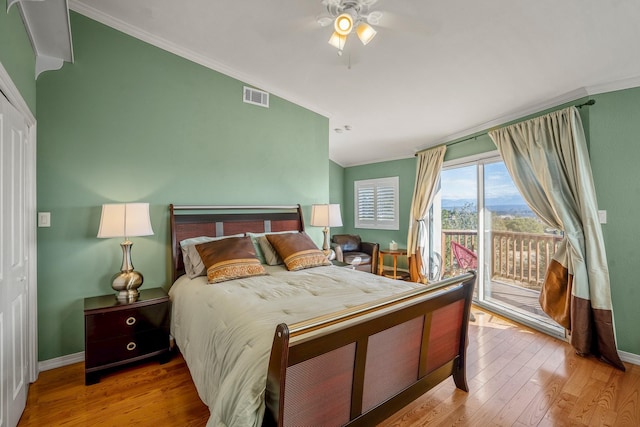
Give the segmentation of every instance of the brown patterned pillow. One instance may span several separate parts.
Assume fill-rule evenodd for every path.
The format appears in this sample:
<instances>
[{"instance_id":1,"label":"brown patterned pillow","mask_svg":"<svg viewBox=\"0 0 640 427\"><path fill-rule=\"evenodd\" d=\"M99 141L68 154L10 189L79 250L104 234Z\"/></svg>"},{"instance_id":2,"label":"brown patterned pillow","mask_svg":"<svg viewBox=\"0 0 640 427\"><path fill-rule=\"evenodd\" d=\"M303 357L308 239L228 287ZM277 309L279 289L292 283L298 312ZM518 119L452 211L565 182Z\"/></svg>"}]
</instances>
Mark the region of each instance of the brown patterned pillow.
<instances>
[{"instance_id":1,"label":"brown patterned pillow","mask_svg":"<svg viewBox=\"0 0 640 427\"><path fill-rule=\"evenodd\" d=\"M258 259L250 237L239 237L209 242L197 245L196 248L207 269L207 277L209 283L216 283L239 278L266 274L266 272Z\"/></svg>"},{"instance_id":2,"label":"brown patterned pillow","mask_svg":"<svg viewBox=\"0 0 640 427\"><path fill-rule=\"evenodd\" d=\"M270 234L266 236L268 240L283 260L288 270L292 271L319 266L331 265L331 263L324 254L315 244L309 236L304 233L286 234Z\"/></svg>"},{"instance_id":3,"label":"brown patterned pillow","mask_svg":"<svg viewBox=\"0 0 640 427\"><path fill-rule=\"evenodd\" d=\"M237 235L212 237L204 236L186 239L181 241L180 244L183 255L183 262L185 269L185 273L192 279L196 277L206 275L206 267L202 261L196 248L195 247L196 245L212 241L235 237L243 237L245 234L235 234Z\"/></svg>"}]
</instances>

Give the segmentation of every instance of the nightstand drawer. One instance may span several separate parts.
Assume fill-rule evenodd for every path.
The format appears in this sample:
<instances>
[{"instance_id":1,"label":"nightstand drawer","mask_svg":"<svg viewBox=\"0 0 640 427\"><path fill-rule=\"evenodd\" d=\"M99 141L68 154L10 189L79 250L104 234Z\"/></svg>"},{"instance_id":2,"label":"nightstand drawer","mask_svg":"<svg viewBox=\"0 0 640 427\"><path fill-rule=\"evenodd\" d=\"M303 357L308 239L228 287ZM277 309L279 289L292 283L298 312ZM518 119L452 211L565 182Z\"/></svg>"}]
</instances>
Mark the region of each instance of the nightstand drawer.
<instances>
[{"instance_id":1,"label":"nightstand drawer","mask_svg":"<svg viewBox=\"0 0 640 427\"><path fill-rule=\"evenodd\" d=\"M168 302L144 307L126 309L112 312L89 315L85 316L85 326L88 339L90 342L118 337L132 337L136 334L146 331L159 328L167 329L168 323Z\"/></svg>"},{"instance_id":2,"label":"nightstand drawer","mask_svg":"<svg viewBox=\"0 0 640 427\"><path fill-rule=\"evenodd\" d=\"M116 338L94 342L86 349L85 368L89 368L123 361L158 351L169 350L169 338L166 332L157 329L144 332L132 337L122 336Z\"/></svg>"},{"instance_id":3,"label":"nightstand drawer","mask_svg":"<svg viewBox=\"0 0 640 427\"><path fill-rule=\"evenodd\" d=\"M170 354L169 337L170 304L168 295L162 288L142 289L137 300L129 302L118 301L113 295L107 295L85 298L84 302L85 344L85 385L97 383L102 371L147 358L158 357L161 363L166 362Z\"/></svg>"}]
</instances>

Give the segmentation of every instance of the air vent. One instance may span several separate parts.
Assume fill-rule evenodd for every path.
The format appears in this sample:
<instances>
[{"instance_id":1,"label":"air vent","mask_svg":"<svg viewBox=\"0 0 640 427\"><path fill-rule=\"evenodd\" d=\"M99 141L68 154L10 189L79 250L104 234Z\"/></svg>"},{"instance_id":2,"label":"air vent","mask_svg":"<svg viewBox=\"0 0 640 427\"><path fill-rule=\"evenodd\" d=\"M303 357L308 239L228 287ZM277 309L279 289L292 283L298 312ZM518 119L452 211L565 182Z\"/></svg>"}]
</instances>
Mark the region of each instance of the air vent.
<instances>
[{"instance_id":1,"label":"air vent","mask_svg":"<svg viewBox=\"0 0 640 427\"><path fill-rule=\"evenodd\" d=\"M269 109L269 93L253 88L247 87L245 85L244 90L243 102L258 105Z\"/></svg>"}]
</instances>

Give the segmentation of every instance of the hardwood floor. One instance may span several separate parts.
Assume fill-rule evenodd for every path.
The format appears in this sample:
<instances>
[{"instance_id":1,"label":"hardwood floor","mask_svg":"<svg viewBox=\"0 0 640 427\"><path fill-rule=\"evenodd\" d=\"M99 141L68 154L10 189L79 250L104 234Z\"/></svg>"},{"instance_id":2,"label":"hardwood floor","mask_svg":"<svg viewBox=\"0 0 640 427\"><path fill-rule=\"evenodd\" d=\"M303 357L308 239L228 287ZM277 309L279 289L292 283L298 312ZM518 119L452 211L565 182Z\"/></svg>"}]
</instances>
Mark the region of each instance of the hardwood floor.
<instances>
[{"instance_id":1,"label":"hardwood floor","mask_svg":"<svg viewBox=\"0 0 640 427\"><path fill-rule=\"evenodd\" d=\"M594 359L577 357L568 344L521 326L473 307L476 320L470 324L467 376L470 392L466 393L456 389L450 378L383 423L384 427L429 426L640 426L640 366L628 364L624 373ZM164 366L152 361L115 371L102 377L100 383L88 387L84 385L84 367L81 363L41 373L37 382L30 386L27 407L18 426L155 426L204 426L208 418L208 409L199 399L183 359L178 355Z\"/></svg>"},{"instance_id":2,"label":"hardwood floor","mask_svg":"<svg viewBox=\"0 0 640 427\"><path fill-rule=\"evenodd\" d=\"M40 373L38 380L30 386L26 407L18 426L155 426L204 426L209 416L209 410L200 400L183 358L178 354L169 362L161 365L156 361L149 361L108 373L102 376L99 383L88 386L84 386L84 362Z\"/></svg>"}]
</instances>

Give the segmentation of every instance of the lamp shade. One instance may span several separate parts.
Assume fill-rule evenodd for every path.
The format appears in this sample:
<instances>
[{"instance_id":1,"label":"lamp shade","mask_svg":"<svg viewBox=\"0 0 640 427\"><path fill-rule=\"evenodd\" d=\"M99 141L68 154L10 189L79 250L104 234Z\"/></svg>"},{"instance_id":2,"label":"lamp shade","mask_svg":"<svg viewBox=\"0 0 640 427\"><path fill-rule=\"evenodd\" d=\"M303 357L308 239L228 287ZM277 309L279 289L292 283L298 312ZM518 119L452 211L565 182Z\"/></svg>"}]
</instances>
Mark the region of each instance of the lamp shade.
<instances>
[{"instance_id":1,"label":"lamp shade","mask_svg":"<svg viewBox=\"0 0 640 427\"><path fill-rule=\"evenodd\" d=\"M143 236L153 235L154 234L151 226L148 203L128 203L124 204L104 204L102 207L101 219L97 238L103 238L122 237Z\"/></svg>"},{"instance_id":2,"label":"lamp shade","mask_svg":"<svg viewBox=\"0 0 640 427\"><path fill-rule=\"evenodd\" d=\"M377 34L376 30L366 23L361 23L356 30L358 37L363 44L363 45L367 45L375 36Z\"/></svg>"},{"instance_id":3,"label":"lamp shade","mask_svg":"<svg viewBox=\"0 0 640 427\"><path fill-rule=\"evenodd\" d=\"M341 217L340 208L340 204L312 204L311 223L312 226L332 227L338 227L343 225Z\"/></svg>"},{"instance_id":4,"label":"lamp shade","mask_svg":"<svg viewBox=\"0 0 640 427\"><path fill-rule=\"evenodd\" d=\"M331 45L337 49L341 51L344 49L346 42L347 36L345 35L341 35L334 31L328 42Z\"/></svg>"}]
</instances>

